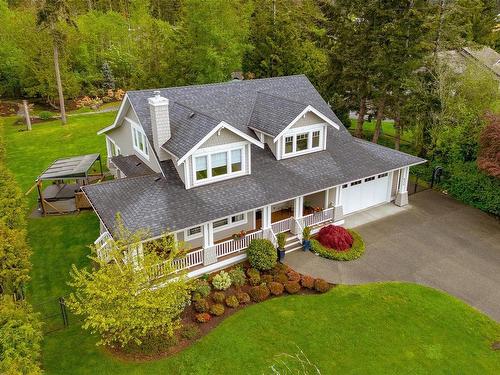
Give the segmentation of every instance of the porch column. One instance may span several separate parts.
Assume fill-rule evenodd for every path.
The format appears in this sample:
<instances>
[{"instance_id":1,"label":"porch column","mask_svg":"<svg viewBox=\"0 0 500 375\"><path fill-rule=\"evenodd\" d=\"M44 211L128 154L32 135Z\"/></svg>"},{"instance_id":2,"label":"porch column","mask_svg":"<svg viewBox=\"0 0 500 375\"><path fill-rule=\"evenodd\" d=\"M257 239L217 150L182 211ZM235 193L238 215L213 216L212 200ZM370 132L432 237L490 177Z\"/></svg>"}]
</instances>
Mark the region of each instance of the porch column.
<instances>
[{"instance_id":1,"label":"porch column","mask_svg":"<svg viewBox=\"0 0 500 375\"><path fill-rule=\"evenodd\" d=\"M398 188L396 196L395 203L398 206L404 206L408 204L408 194L407 190L409 175L409 167L404 167L406 168L401 169L399 175Z\"/></svg>"},{"instance_id":2,"label":"porch column","mask_svg":"<svg viewBox=\"0 0 500 375\"><path fill-rule=\"evenodd\" d=\"M203 225L202 230L203 228L203 255L204 253L203 264L206 266L217 262L216 249L214 245L213 234L213 228L212 221L208 223Z\"/></svg>"},{"instance_id":3,"label":"porch column","mask_svg":"<svg viewBox=\"0 0 500 375\"><path fill-rule=\"evenodd\" d=\"M344 214L343 216L342 196L342 186L340 185L335 188L334 214L333 217L333 222L339 221L343 219Z\"/></svg>"},{"instance_id":4,"label":"porch column","mask_svg":"<svg viewBox=\"0 0 500 375\"><path fill-rule=\"evenodd\" d=\"M265 229L270 228L271 226L272 221L271 218L271 205L268 205L262 208L262 228Z\"/></svg>"},{"instance_id":5,"label":"porch column","mask_svg":"<svg viewBox=\"0 0 500 375\"><path fill-rule=\"evenodd\" d=\"M304 198L303 196L299 196L294 199L294 217L297 219L303 217L303 212Z\"/></svg>"},{"instance_id":6,"label":"porch column","mask_svg":"<svg viewBox=\"0 0 500 375\"><path fill-rule=\"evenodd\" d=\"M326 189L324 192L324 205L323 209L328 209L329 207L329 189Z\"/></svg>"}]
</instances>

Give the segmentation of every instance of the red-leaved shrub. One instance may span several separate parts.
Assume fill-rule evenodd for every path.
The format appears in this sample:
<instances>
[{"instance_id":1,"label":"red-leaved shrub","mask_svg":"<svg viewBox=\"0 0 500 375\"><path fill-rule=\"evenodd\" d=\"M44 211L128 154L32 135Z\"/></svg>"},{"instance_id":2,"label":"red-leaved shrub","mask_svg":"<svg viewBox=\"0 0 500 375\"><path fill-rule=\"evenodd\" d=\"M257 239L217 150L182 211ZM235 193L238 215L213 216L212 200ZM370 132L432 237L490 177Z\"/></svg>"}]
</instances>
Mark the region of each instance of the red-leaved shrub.
<instances>
[{"instance_id":1,"label":"red-leaved shrub","mask_svg":"<svg viewBox=\"0 0 500 375\"><path fill-rule=\"evenodd\" d=\"M330 248L334 249L338 251L344 251L350 249L354 241L352 236L345 228L338 226L332 225L328 225L320 230L317 237L319 242L324 246Z\"/></svg>"}]
</instances>

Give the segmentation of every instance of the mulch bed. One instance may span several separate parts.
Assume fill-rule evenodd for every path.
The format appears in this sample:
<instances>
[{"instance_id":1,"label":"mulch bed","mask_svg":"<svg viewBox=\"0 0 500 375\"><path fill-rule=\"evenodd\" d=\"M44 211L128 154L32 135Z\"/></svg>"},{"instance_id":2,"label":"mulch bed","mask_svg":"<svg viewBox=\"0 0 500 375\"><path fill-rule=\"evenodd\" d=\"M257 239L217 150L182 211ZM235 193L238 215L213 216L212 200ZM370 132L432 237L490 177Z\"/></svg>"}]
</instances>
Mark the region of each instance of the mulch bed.
<instances>
[{"instance_id":1,"label":"mulch bed","mask_svg":"<svg viewBox=\"0 0 500 375\"><path fill-rule=\"evenodd\" d=\"M118 348L105 347L105 350L110 354L120 360L128 362L146 362L160 359L174 355L189 347L202 338L216 327L227 318L237 312L249 306L259 303L251 301L235 308L227 307L224 303L225 309L224 314L217 316L212 316L208 322L204 323L199 323L195 322L195 317L197 313L194 309L192 304L185 309L181 316L181 322L183 326L190 325L196 325L199 329L199 333L194 339L186 339L181 337L179 333L177 335L179 340L177 344L163 351L154 354L136 353L127 353ZM252 286L247 284L238 289L233 286L223 292L228 296L233 295L239 291L248 293ZM310 295L319 293L312 289L302 287L295 295ZM247 261L245 263L223 270L227 272L232 268L240 266L245 270L250 267ZM282 295L276 296L271 294L267 300L284 297L290 295L285 291ZM211 295L207 298L212 302L211 297L214 291L213 289ZM210 274L210 279L217 273ZM330 284L331 287L335 287L335 284Z\"/></svg>"}]
</instances>

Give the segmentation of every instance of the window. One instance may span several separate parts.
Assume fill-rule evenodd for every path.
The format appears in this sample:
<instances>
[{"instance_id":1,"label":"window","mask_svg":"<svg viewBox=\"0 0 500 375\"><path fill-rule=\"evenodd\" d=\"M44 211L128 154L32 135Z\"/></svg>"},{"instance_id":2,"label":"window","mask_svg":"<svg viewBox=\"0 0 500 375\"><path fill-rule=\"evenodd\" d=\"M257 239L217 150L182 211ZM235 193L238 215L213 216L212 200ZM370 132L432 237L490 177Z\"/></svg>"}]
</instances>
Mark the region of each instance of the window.
<instances>
[{"instance_id":1,"label":"window","mask_svg":"<svg viewBox=\"0 0 500 375\"><path fill-rule=\"evenodd\" d=\"M245 214L241 214L237 215L231 217L231 222L234 223L240 222L245 220Z\"/></svg>"},{"instance_id":2,"label":"window","mask_svg":"<svg viewBox=\"0 0 500 375\"><path fill-rule=\"evenodd\" d=\"M302 134L298 134L296 137L296 150L297 152L307 150L308 148L308 139L309 133L304 133Z\"/></svg>"},{"instance_id":3,"label":"window","mask_svg":"<svg viewBox=\"0 0 500 375\"><path fill-rule=\"evenodd\" d=\"M214 229L217 228L228 225L229 221L228 222L228 218L223 218L225 219L218 220L213 222L213 227Z\"/></svg>"},{"instance_id":4,"label":"window","mask_svg":"<svg viewBox=\"0 0 500 375\"><path fill-rule=\"evenodd\" d=\"M231 172L238 172L242 170L242 149L238 149L236 150L232 150L231 153Z\"/></svg>"},{"instance_id":5,"label":"window","mask_svg":"<svg viewBox=\"0 0 500 375\"><path fill-rule=\"evenodd\" d=\"M297 133L293 134L287 135L283 138L283 155L290 156L294 154L306 153L314 150L322 148L322 141L321 143L323 129L318 130L318 128L305 132L304 131L304 127L300 129L291 129Z\"/></svg>"},{"instance_id":6,"label":"window","mask_svg":"<svg viewBox=\"0 0 500 375\"><path fill-rule=\"evenodd\" d=\"M195 226L197 227L193 227L186 230L186 239L191 239L198 238L202 236L202 227L200 226Z\"/></svg>"},{"instance_id":7,"label":"window","mask_svg":"<svg viewBox=\"0 0 500 375\"><path fill-rule=\"evenodd\" d=\"M379 174L378 177L379 178L387 177L388 175L388 173L382 173L384 174Z\"/></svg>"},{"instance_id":8,"label":"window","mask_svg":"<svg viewBox=\"0 0 500 375\"><path fill-rule=\"evenodd\" d=\"M292 153L293 151L293 136L289 136L285 138L285 153Z\"/></svg>"},{"instance_id":9,"label":"window","mask_svg":"<svg viewBox=\"0 0 500 375\"><path fill-rule=\"evenodd\" d=\"M200 157L196 157L195 160L195 164L196 180L202 180L208 178L207 161L207 156L202 156Z\"/></svg>"},{"instance_id":10,"label":"window","mask_svg":"<svg viewBox=\"0 0 500 375\"><path fill-rule=\"evenodd\" d=\"M244 171L244 147L230 150L220 151L198 156L194 156L194 177L195 181L199 181L208 180L214 178L226 176L237 173L240 174Z\"/></svg>"},{"instance_id":11,"label":"window","mask_svg":"<svg viewBox=\"0 0 500 375\"><path fill-rule=\"evenodd\" d=\"M320 131L314 131L312 134L312 147L314 148L319 147L320 143Z\"/></svg>"},{"instance_id":12,"label":"window","mask_svg":"<svg viewBox=\"0 0 500 375\"><path fill-rule=\"evenodd\" d=\"M221 153L212 154L211 157L212 173L212 177L223 175L228 173L227 162L227 152L219 152Z\"/></svg>"},{"instance_id":13,"label":"window","mask_svg":"<svg viewBox=\"0 0 500 375\"><path fill-rule=\"evenodd\" d=\"M368 177L370 178L366 178L365 181L366 182L372 181L376 178L374 177Z\"/></svg>"},{"instance_id":14,"label":"window","mask_svg":"<svg viewBox=\"0 0 500 375\"><path fill-rule=\"evenodd\" d=\"M145 135L138 127L134 126L132 126L133 140L133 144L134 148L147 158L149 158L149 153L146 136Z\"/></svg>"},{"instance_id":15,"label":"window","mask_svg":"<svg viewBox=\"0 0 500 375\"><path fill-rule=\"evenodd\" d=\"M350 184L352 186L354 186L362 183L362 180L357 180L359 181L355 181Z\"/></svg>"}]
</instances>

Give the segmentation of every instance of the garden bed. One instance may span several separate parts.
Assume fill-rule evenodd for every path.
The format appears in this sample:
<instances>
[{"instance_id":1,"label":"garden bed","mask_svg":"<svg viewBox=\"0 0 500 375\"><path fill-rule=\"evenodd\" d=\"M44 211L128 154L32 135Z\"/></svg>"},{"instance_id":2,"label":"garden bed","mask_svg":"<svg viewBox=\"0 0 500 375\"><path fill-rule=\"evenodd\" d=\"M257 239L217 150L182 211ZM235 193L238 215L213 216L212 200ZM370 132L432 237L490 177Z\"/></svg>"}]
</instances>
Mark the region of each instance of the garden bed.
<instances>
[{"instance_id":1,"label":"garden bed","mask_svg":"<svg viewBox=\"0 0 500 375\"><path fill-rule=\"evenodd\" d=\"M363 240L360 235L356 232L352 230L347 230L353 238L352 246L348 249L344 250L337 250L333 248L327 247L323 245L318 241L317 237L312 239L311 240L311 250L320 256L328 259L340 261L348 261L357 259L362 256L365 250L365 244Z\"/></svg>"},{"instance_id":2,"label":"garden bed","mask_svg":"<svg viewBox=\"0 0 500 375\"><path fill-rule=\"evenodd\" d=\"M160 359L173 355L189 347L216 327L228 317L248 306L267 300L293 294L299 295L323 293L335 286L321 279L315 279L309 276L300 274L287 266L279 263L272 269L266 272L260 272L251 268L249 262L239 265L195 280L190 305L186 307L181 316L181 328L177 330L173 337L166 335L161 338L156 338L150 342L144 341L142 346L131 344L124 348L118 347L106 349L110 354L124 361L142 362ZM239 286L232 285L225 290L218 290L212 285L218 274L226 275L241 274L240 270L245 274L243 285ZM234 301L233 295L238 301L238 306L229 307L230 301ZM223 311L215 311L214 305L223 305ZM199 322L200 315L205 315L207 322ZM245 296L249 299L243 303L237 296ZM255 292L262 289L263 293ZM205 305L203 309L199 307Z\"/></svg>"}]
</instances>

